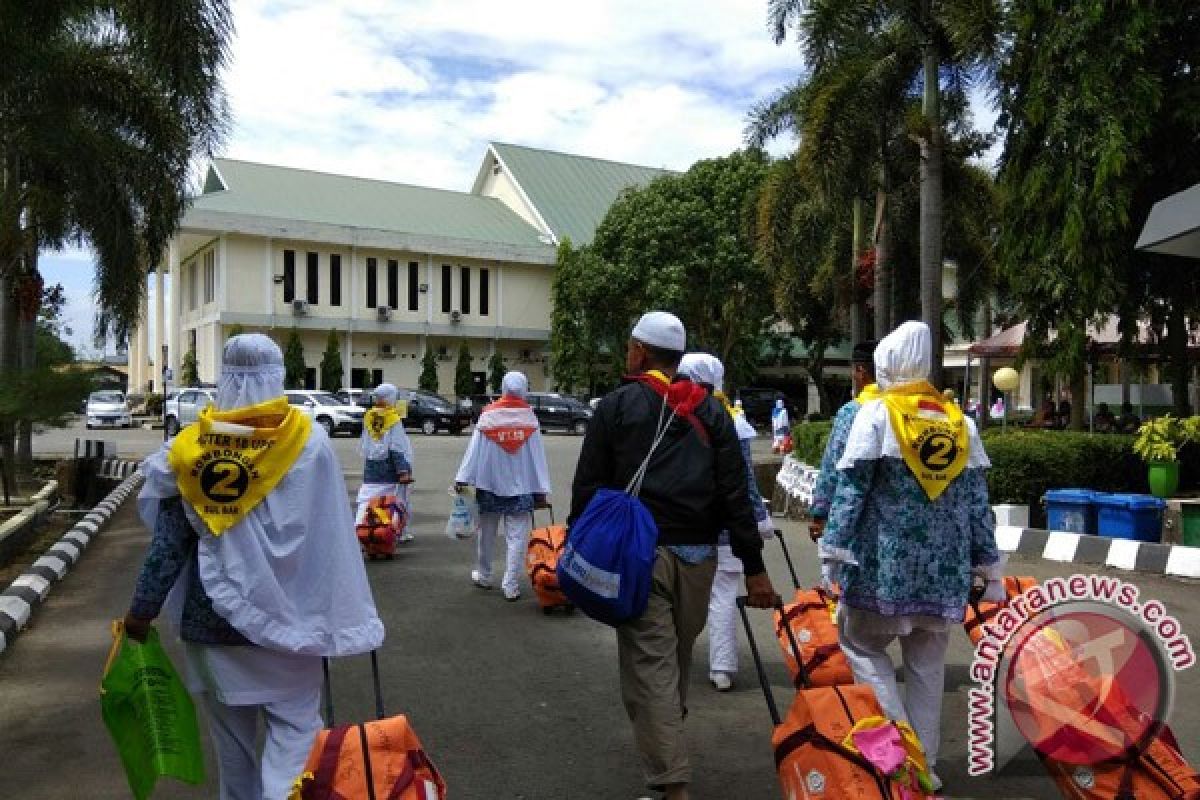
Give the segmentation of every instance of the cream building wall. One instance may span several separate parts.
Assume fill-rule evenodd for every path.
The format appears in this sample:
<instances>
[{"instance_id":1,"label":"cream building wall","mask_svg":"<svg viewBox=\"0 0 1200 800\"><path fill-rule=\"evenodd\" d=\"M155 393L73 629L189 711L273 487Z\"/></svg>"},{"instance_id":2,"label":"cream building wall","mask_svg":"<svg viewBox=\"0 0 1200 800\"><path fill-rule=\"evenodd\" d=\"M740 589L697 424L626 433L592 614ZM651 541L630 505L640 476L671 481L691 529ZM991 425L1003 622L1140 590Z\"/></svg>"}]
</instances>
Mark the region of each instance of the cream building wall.
<instances>
[{"instance_id":1,"label":"cream building wall","mask_svg":"<svg viewBox=\"0 0 1200 800\"><path fill-rule=\"evenodd\" d=\"M439 391L452 395L459 342L468 342L475 372L485 372L493 348L501 352L509 367L526 371L532 388L543 389L548 381L545 365L550 324L552 265L512 263L379 247L362 248L321 241L227 233L209 237L185 228L179 240L202 243L180 256L171 317L178 327L178 344L171 362L178 379L178 357L194 346L201 381L215 382L223 343L233 325L270 334L283 346L293 326L300 332L306 365L318 373L329 330L337 331L342 353L344 386L373 386L381 380L415 388L427 346L439 354ZM310 262L316 270L310 287Z\"/></svg>"}]
</instances>

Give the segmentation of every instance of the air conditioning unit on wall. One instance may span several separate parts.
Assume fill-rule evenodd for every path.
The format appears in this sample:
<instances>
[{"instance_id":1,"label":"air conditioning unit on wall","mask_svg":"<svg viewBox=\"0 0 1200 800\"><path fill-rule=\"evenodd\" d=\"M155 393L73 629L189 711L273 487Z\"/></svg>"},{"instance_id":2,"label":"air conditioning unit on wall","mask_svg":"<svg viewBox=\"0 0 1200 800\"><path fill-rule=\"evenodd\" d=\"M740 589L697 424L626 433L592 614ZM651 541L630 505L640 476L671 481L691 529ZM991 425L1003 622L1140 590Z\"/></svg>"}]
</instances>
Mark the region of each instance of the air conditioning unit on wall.
<instances>
[{"instance_id":1,"label":"air conditioning unit on wall","mask_svg":"<svg viewBox=\"0 0 1200 800\"><path fill-rule=\"evenodd\" d=\"M447 361L451 360L451 356L446 346L439 346L437 350L437 357L439 361Z\"/></svg>"},{"instance_id":2,"label":"air conditioning unit on wall","mask_svg":"<svg viewBox=\"0 0 1200 800\"><path fill-rule=\"evenodd\" d=\"M308 315L310 307L308 301L299 299L292 300L292 307L294 315Z\"/></svg>"},{"instance_id":3,"label":"air conditioning unit on wall","mask_svg":"<svg viewBox=\"0 0 1200 800\"><path fill-rule=\"evenodd\" d=\"M397 354L397 352L394 344L385 342L380 344L379 349L379 356L386 358L394 358Z\"/></svg>"},{"instance_id":4,"label":"air conditioning unit on wall","mask_svg":"<svg viewBox=\"0 0 1200 800\"><path fill-rule=\"evenodd\" d=\"M450 312L450 319L452 323L459 323L462 318L462 312L456 309Z\"/></svg>"},{"instance_id":5,"label":"air conditioning unit on wall","mask_svg":"<svg viewBox=\"0 0 1200 800\"><path fill-rule=\"evenodd\" d=\"M386 321L391 319L392 315L392 308L385 306L380 306L376 308L377 318L381 321Z\"/></svg>"}]
</instances>

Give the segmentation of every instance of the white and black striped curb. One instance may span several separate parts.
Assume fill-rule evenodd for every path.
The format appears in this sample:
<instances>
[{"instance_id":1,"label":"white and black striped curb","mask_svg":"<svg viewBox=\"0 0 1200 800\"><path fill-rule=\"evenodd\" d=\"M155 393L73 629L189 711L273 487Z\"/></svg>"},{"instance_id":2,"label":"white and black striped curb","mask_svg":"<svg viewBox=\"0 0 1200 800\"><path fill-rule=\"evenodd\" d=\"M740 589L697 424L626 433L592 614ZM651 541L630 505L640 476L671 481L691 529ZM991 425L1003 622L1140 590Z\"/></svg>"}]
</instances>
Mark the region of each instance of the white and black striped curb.
<instances>
[{"instance_id":1,"label":"white and black striped curb","mask_svg":"<svg viewBox=\"0 0 1200 800\"><path fill-rule=\"evenodd\" d=\"M83 551L99 533L116 510L140 485L142 478L136 462L123 462L133 466L131 473L94 508L80 520L6 589L0 595L0 652L6 649L28 622L35 607L44 601L54 583L61 581L67 573L79 560Z\"/></svg>"},{"instance_id":2,"label":"white and black striped curb","mask_svg":"<svg viewBox=\"0 0 1200 800\"><path fill-rule=\"evenodd\" d=\"M1104 565L1115 568L1190 578L1200 578L1200 547L1142 542L1093 535L1035 529L1005 525L996 525L997 545L1001 551L1058 562ZM811 501L816 469L788 456L777 477L777 490L783 501L772 505L786 515L804 512Z\"/></svg>"},{"instance_id":3,"label":"white and black striped curb","mask_svg":"<svg viewBox=\"0 0 1200 800\"><path fill-rule=\"evenodd\" d=\"M1014 526L996 526L997 546L1003 551L1052 561L1104 565L1116 568L1191 578L1200 578L1200 547L1143 542L1085 534L1025 528Z\"/></svg>"},{"instance_id":4,"label":"white and black striped curb","mask_svg":"<svg viewBox=\"0 0 1200 800\"><path fill-rule=\"evenodd\" d=\"M134 474L140 465L140 462L127 460L118 458L105 458L101 463L96 477L119 480L123 480Z\"/></svg>"}]
</instances>

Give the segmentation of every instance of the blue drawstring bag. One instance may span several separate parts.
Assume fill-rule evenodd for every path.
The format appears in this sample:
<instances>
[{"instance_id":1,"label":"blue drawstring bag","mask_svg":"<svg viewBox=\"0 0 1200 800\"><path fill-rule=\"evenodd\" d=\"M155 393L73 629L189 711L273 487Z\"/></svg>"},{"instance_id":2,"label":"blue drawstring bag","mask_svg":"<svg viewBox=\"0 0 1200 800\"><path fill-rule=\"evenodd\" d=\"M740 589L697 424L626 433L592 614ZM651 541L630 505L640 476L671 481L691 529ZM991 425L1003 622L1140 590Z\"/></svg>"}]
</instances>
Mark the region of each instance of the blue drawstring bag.
<instances>
[{"instance_id":1,"label":"blue drawstring bag","mask_svg":"<svg viewBox=\"0 0 1200 800\"><path fill-rule=\"evenodd\" d=\"M664 425L663 419L666 402L665 397L651 448L625 491L603 488L598 490L570 529L565 547L557 565L557 575L560 588L570 601L591 618L614 627L641 616L645 611L650 593L658 534L656 523L648 510L637 497L650 460L674 416L674 410Z\"/></svg>"}]
</instances>

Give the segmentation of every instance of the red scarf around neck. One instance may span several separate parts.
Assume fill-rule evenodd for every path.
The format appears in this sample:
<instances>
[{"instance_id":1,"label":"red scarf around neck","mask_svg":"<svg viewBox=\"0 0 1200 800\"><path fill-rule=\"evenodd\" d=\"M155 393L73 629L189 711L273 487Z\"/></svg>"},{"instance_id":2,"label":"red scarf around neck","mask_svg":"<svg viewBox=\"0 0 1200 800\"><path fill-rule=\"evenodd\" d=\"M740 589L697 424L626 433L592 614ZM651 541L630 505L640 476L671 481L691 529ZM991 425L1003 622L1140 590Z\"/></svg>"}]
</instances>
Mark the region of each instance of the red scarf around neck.
<instances>
[{"instance_id":1,"label":"red scarf around neck","mask_svg":"<svg viewBox=\"0 0 1200 800\"><path fill-rule=\"evenodd\" d=\"M709 394L704 387L685 378L680 378L668 383L663 375L654 371L627 376L626 380L641 383L647 386L658 396L666 399L667 405L680 417L688 421L696 431L706 446L710 443L707 430L694 412Z\"/></svg>"}]
</instances>

